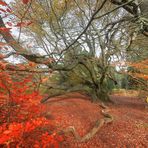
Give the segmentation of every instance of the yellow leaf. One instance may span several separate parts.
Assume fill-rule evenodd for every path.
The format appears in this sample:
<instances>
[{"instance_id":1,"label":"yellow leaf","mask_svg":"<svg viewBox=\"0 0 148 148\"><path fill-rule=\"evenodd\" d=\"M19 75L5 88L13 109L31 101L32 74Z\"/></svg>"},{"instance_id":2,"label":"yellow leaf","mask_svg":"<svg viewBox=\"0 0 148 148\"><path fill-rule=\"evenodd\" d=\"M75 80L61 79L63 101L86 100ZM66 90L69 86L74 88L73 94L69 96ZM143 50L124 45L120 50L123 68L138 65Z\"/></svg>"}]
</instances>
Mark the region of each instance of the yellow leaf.
<instances>
[{"instance_id":1,"label":"yellow leaf","mask_svg":"<svg viewBox=\"0 0 148 148\"><path fill-rule=\"evenodd\" d=\"M148 96L146 99L146 103L148 103Z\"/></svg>"}]
</instances>

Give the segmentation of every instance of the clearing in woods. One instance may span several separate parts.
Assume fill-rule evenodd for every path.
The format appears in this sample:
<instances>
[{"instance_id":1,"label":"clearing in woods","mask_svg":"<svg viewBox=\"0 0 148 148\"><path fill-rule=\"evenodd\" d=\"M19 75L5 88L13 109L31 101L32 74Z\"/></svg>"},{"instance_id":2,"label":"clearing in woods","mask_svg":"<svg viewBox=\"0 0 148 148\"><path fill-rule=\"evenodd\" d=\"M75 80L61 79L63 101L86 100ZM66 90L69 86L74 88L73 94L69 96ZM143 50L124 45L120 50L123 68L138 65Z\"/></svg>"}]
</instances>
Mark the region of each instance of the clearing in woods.
<instances>
[{"instance_id":1,"label":"clearing in woods","mask_svg":"<svg viewBox=\"0 0 148 148\"><path fill-rule=\"evenodd\" d=\"M107 104L109 108L109 112L113 115L114 119L113 123L106 124L100 128L98 132L89 140L85 142L77 142L73 134L71 133L64 134L64 141L61 146L63 148L105 148L126 147L133 148L131 147L146 148L148 145L148 112L145 106L146 104L139 99L135 97L117 96L111 96L112 100L116 103L112 104ZM55 124L57 132L58 131L62 130L70 126L74 126L76 131L82 137L88 133L92 129L94 125L97 120L102 118L101 107L97 104L90 102L88 97L81 95L77 93L75 93L51 99L46 102L46 107L48 115L47 118L51 119Z\"/></svg>"}]
</instances>

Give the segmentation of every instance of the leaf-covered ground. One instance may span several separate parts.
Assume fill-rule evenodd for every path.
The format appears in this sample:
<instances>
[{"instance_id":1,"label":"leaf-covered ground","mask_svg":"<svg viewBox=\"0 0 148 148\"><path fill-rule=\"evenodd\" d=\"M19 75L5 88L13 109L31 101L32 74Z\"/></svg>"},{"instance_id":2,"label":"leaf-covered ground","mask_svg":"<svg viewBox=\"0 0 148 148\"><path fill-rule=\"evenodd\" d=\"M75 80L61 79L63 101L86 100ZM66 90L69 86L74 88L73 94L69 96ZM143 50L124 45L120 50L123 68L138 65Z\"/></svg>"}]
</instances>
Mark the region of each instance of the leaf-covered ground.
<instances>
[{"instance_id":1,"label":"leaf-covered ground","mask_svg":"<svg viewBox=\"0 0 148 148\"><path fill-rule=\"evenodd\" d=\"M116 104L108 104L110 109L110 113L114 116L114 122L103 126L93 138L87 142L81 143L76 141L72 134L68 134L64 136L64 140L62 144L61 143L61 148L113 148L117 147L128 148L147 148L148 144L148 109L144 107L146 104L139 99L135 97L115 96L110 96L115 103ZM62 130L70 126L74 126L79 134L82 136L86 134L94 125L96 120L102 117L101 112L100 114L101 109L98 104L91 103L87 97L76 93L74 94L70 94L66 96L51 99L46 103L46 107L47 113L46 117L54 122L55 126L55 130L58 131Z\"/></svg>"}]
</instances>

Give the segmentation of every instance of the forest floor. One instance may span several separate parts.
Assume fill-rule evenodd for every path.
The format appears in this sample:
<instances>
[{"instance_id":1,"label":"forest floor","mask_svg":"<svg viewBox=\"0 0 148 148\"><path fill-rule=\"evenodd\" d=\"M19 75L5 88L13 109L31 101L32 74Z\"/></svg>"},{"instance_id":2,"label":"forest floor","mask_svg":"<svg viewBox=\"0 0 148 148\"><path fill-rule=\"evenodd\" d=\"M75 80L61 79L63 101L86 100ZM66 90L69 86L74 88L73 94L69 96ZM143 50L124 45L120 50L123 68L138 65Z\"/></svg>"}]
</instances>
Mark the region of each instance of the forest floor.
<instances>
[{"instance_id":1,"label":"forest floor","mask_svg":"<svg viewBox=\"0 0 148 148\"><path fill-rule=\"evenodd\" d=\"M148 109L146 108L146 104L136 97L120 96L114 95L110 97L114 102L114 104L107 104L110 110L110 112L114 118L113 122L105 125L101 128L93 138L86 142L77 142L73 134L67 134L64 136L64 140L61 145L61 148L148 148ZM93 103L89 101L89 97L84 96L76 93L59 97L48 100L46 104L45 103L48 114L48 118L54 122L56 127L57 131L64 129L70 126L74 126L77 132L82 136L89 132L90 129L92 129L97 119L102 118L101 111L101 107L97 103Z\"/></svg>"}]
</instances>

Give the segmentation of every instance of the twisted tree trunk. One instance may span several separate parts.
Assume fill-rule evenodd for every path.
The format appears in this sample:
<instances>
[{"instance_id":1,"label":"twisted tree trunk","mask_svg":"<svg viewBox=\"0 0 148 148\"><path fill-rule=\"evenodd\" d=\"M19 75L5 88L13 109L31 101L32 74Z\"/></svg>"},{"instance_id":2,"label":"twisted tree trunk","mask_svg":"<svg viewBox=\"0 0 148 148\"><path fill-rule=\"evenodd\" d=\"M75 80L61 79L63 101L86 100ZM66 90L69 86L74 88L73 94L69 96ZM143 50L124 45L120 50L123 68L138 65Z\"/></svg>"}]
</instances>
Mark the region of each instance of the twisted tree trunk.
<instances>
[{"instance_id":1,"label":"twisted tree trunk","mask_svg":"<svg viewBox=\"0 0 148 148\"><path fill-rule=\"evenodd\" d=\"M105 118L99 119L97 120L94 126L88 133L81 137L77 131L76 130L74 126L70 126L63 130L58 133L63 134L65 134L72 133L76 140L76 141L81 142L85 142L93 138L101 128L102 127L106 124L112 123L114 119L112 115L108 112L110 111L109 108L102 103L102 104L99 105L103 108L101 111L101 112L104 117Z\"/></svg>"}]
</instances>

